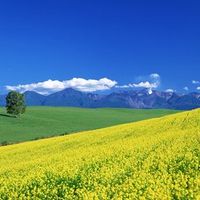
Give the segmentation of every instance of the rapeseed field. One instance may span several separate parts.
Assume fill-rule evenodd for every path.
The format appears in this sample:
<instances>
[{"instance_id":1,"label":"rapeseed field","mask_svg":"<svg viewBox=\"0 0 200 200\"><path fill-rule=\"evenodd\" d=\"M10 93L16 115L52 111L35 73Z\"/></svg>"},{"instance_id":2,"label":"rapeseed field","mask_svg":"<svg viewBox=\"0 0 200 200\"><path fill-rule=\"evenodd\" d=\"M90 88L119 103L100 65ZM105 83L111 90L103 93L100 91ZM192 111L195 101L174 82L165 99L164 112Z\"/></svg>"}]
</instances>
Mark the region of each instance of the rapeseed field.
<instances>
[{"instance_id":1,"label":"rapeseed field","mask_svg":"<svg viewBox=\"0 0 200 200\"><path fill-rule=\"evenodd\" d=\"M117 199L115 200L136 199L200 199L200 108L192 111L188 111L159 118L151 119L133 123L124 124L92 131L83 132L75 134L47 139L0 147L0 199L5 200L24 200L32 199L57 200L61 199L86 200L96 200Z\"/></svg>"}]
</instances>

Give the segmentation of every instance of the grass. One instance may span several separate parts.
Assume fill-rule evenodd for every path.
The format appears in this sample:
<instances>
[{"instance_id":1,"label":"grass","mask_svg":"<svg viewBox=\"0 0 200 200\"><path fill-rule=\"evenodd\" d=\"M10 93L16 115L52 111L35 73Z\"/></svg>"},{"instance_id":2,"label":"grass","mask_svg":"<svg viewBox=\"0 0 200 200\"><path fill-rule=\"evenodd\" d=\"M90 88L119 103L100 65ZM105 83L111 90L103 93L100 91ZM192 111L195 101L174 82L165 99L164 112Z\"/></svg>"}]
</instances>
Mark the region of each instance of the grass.
<instances>
[{"instance_id":1,"label":"grass","mask_svg":"<svg viewBox=\"0 0 200 200\"><path fill-rule=\"evenodd\" d=\"M87 130L92 130L124 123L133 122L150 118L160 117L166 115L175 113L180 111L160 109L156 110L144 110L122 109L111 108L91 109L76 108L66 107L27 107L26 113L19 118L14 118L6 114L5 108L1 107L0 110L0 143L5 144L13 142L19 142L37 139L38 138L49 137L59 135L72 133L79 132Z\"/></svg>"},{"instance_id":2,"label":"grass","mask_svg":"<svg viewBox=\"0 0 200 200\"><path fill-rule=\"evenodd\" d=\"M0 147L0 199L16 199L20 200L31 199L42 199L49 200L53 199L86 200L95 199L99 200L104 199L175 199L200 199L200 175L199 171L200 161L200 145L199 141L200 125L200 108L192 111L188 111L167 116L114 126L106 128L58 137L51 138L38 141L33 141L2 147ZM127 110L99 110L97 111L110 113L132 112ZM48 110L51 108L44 108Z\"/></svg>"}]
</instances>

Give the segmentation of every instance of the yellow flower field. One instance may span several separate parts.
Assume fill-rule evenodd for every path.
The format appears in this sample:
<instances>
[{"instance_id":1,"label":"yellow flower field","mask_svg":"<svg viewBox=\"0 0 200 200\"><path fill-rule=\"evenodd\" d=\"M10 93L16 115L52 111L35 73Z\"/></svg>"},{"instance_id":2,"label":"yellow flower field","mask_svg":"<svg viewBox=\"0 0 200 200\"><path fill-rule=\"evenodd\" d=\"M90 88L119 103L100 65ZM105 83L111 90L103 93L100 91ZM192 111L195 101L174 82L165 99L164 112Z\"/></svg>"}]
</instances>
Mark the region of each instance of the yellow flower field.
<instances>
[{"instance_id":1,"label":"yellow flower field","mask_svg":"<svg viewBox=\"0 0 200 200\"><path fill-rule=\"evenodd\" d=\"M192 111L188 111L163 117L115 126L107 128L64 136L12 145L10 146L0 147L0 199L5 200L15 200L42 199L46 200L71 199L95 200L114 199L124 200L129 199L200 199L200 108Z\"/></svg>"}]
</instances>

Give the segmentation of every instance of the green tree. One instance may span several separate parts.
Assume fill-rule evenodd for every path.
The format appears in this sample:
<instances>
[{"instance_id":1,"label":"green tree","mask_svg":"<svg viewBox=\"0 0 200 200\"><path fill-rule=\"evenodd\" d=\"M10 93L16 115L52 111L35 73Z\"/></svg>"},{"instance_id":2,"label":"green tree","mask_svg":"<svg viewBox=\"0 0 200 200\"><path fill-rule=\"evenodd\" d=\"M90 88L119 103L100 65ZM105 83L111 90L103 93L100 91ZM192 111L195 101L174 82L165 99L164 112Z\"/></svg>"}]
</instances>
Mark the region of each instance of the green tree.
<instances>
[{"instance_id":1,"label":"green tree","mask_svg":"<svg viewBox=\"0 0 200 200\"><path fill-rule=\"evenodd\" d=\"M20 92L13 91L9 92L6 98L6 109L8 114L16 115L14 116L17 117L21 114L25 113L26 109L26 105L25 101L24 94L18 93Z\"/></svg>"}]
</instances>

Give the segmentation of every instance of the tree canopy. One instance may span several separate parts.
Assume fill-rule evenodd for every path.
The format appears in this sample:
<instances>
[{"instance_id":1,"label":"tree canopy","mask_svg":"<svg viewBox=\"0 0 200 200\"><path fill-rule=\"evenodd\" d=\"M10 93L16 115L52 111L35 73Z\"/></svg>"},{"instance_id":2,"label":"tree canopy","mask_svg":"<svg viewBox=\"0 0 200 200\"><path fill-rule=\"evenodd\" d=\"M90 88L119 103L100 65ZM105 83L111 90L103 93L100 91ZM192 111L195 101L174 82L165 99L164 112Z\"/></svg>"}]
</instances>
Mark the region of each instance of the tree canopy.
<instances>
[{"instance_id":1,"label":"tree canopy","mask_svg":"<svg viewBox=\"0 0 200 200\"><path fill-rule=\"evenodd\" d=\"M26 106L24 94L18 93L20 92L12 91L10 92L9 92L6 98L6 109L8 114L16 115L14 116L17 117L21 114L25 113L26 109Z\"/></svg>"}]
</instances>

